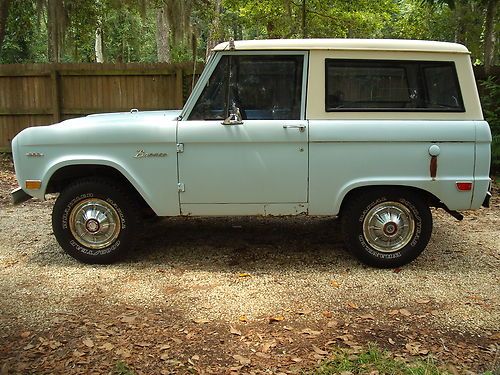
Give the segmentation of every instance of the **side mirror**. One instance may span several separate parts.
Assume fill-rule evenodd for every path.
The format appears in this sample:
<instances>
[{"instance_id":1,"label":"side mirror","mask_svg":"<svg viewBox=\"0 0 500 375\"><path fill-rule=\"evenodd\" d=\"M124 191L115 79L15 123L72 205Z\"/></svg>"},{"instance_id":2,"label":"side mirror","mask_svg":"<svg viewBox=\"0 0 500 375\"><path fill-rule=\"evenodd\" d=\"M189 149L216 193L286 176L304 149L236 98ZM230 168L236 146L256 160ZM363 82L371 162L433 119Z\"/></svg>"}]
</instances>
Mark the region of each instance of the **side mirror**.
<instances>
[{"instance_id":1,"label":"side mirror","mask_svg":"<svg viewBox=\"0 0 500 375\"><path fill-rule=\"evenodd\" d=\"M229 116L220 124L225 125L238 125L243 124L242 119L242 117L239 108L234 105L233 105L229 112Z\"/></svg>"}]
</instances>

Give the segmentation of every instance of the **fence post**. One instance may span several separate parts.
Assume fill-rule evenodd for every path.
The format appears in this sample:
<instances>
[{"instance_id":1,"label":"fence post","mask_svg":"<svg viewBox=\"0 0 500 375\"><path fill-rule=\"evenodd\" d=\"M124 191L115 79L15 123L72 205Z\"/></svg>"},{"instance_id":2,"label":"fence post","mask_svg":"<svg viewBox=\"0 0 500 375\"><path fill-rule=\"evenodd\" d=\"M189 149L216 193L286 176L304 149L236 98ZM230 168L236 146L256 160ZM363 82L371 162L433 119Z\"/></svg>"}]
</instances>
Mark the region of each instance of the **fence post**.
<instances>
[{"instance_id":1,"label":"fence post","mask_svg":"<svg viewBox=\"0 0 500 375\"><path fill-rule=\"evenodd\" d=\"M59 73L56 67L54 65L51 70L51 77L52 99L52 106L53 122L56 123L60 122L61 118L61 113L60 106L61 108L60 98L59 77Z\"/></svg>"},{"instance_id":2,"label":"fence post","mask_svg":"<svg viewBox=\"0 0 500 375\"><path fill-rule=\"evenodd\" d=\"M175 73L176 77L176 82L175 89L176 87L175 94L175 105L178 109L182 109L183 105L183 69L181 68L177 68Z\"/></svg>"}]
</instances>

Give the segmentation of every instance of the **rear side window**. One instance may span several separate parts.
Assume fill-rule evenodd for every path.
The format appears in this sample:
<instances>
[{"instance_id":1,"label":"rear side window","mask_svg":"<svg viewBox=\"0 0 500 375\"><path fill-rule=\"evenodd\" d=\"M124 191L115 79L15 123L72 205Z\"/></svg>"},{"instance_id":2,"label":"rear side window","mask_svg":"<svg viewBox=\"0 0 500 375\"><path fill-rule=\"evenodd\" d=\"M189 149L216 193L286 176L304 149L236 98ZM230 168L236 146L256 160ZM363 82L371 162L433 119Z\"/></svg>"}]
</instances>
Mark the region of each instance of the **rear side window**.
<instances>
[{"instance_id":1,"label":"rear side window","mask_svg":"<svg viewBox=\"0 0 500 375\"><path fill-rule=\"evenodd\" d=\"M417 111L440 112L464 112L464 107L454 63L449 62L369 60L326 59L326 111Z\"/></svg>"}]
</instances>

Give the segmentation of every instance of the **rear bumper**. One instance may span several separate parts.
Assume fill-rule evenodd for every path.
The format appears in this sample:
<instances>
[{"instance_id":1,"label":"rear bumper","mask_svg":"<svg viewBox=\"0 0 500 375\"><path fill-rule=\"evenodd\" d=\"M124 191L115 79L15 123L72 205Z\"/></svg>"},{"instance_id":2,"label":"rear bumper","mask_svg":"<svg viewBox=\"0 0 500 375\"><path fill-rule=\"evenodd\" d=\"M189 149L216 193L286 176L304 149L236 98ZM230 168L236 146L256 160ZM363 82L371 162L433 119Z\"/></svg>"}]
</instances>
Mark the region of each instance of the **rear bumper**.
<instances>
[{"instance_id":1,"label":"rear bumper","mask_svg":"<svg viewBox=\"0 0 500 375\"><path fill-rule=\"evenodd\" d=\"M24 202L32 198L32 197L19 187L11 192L11 199L13 204L16 205Z\"/></svg>"}]
</instances>

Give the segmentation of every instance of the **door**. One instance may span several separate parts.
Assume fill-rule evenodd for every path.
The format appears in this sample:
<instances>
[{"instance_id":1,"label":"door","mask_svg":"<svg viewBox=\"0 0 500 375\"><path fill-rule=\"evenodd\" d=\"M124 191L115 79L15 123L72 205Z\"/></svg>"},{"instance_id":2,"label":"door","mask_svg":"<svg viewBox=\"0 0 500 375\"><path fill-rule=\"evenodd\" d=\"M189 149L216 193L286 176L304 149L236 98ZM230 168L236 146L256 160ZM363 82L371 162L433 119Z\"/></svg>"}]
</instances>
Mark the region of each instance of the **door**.
<instances>
[{"instance_id":1,"label":"door","mask_svg":"<svg viewBox=\"0 0 500 375\"><path fill-rule=\"evenodd\" d=\"M180 204L252 204L295 203L308 202L308 128L304 116L305 72L306 54L302 52L273 54L259 53L233 53L219 55L214 61L216 66L192 108L178 124L178 142L183 146L183 152L178 154L180 197ZM189 213L196 214L196 210L189 209Z\"/></svg>"}]
</instances>

